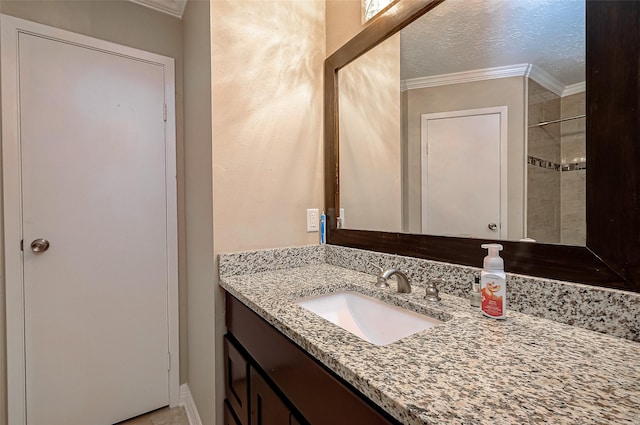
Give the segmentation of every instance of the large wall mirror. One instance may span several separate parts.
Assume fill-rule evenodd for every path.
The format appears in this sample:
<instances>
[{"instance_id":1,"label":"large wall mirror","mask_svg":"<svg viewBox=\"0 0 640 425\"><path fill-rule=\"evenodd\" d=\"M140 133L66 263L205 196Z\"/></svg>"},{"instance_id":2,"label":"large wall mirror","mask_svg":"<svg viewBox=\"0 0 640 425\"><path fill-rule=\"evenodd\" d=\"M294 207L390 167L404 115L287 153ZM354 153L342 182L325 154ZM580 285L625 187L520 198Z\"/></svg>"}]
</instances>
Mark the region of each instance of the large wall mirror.
<instances>
[{"instance_id":1,"label":"large wall mirror","mask_svg":"<svg viewBox=\"0 0 640 425\"><path fill-rule=\"evenodd\" d=\"M339 70L340 212L343 228L450 236L534 241L584 246L586 242L585 165L585 3L581 1L546 2L494 0L480 1L448 0Z\"/></svg>"},{"instance_id":2,"label":"large wall mirror","mask_svg":"<svg viewBox=\"0 0 640 425\"><path fill-rule=\"evenodd\" d=\"M627 147L638 133L637 114L628 108L638 96L637 64L632 63L637 46L618 53L616 66L604 65L614 58L604 47L625 24L633 28L631 38L621 38L626 44L638 39L638 6L616 2L569 0L477 0L401 1L326 60L325 124L326 134L326 202L330 217L329 243L478 266L482 256L481 241L503 240L508 271L640 291L640 235L615 234L624 228L638 231L637 204L637 171L625 170L619 179L607 177L612 165L625 168L640 147ZM632 66L618 86L620 95L604 87L619 67ZM606 215L601 200L615 203L626 211ZM616 156L615 150L632 155L617 162L594 156L601 154ZM626 119L611 117L621 109L631 127L624 125ZM624 96L635 91L635 98L624 100Z\"/></svg>"}]
</instances>

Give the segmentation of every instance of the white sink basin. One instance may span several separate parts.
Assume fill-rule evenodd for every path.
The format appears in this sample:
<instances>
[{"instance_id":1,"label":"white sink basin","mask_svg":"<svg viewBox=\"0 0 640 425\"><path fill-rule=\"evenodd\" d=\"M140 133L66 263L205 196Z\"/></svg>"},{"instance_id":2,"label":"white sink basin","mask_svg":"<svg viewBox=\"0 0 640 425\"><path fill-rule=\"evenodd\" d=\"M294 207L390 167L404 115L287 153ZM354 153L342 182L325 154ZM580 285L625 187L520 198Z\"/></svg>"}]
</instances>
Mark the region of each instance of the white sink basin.
<instances>
[{"instance_id":1,"label":"white sink basin","mask_svg":"<svg viewBox=\"0 0 640 425\"><path fill-rule=\"evenodd\" d=\"M296 303L302 307L326 319L366 341L379 346L387 345L413 334L432 327L443 322L381 301L358 293L345 291L326 294L300 299Z\"/></svg>"}]
</instances>

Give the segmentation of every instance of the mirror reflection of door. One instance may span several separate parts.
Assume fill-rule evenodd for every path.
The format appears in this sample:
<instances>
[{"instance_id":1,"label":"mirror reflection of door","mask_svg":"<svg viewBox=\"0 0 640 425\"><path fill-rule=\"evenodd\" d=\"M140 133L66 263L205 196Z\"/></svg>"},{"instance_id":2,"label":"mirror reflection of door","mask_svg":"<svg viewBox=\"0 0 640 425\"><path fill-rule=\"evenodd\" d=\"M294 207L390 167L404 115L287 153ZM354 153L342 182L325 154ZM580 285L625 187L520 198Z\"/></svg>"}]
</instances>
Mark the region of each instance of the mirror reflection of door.
<instances>
[{"instance_id":1,"label":"mirror reflection of door","mask_svg":"<svg viewBox=\"0 0 640 425\"><path fill-rule=\"evenodd\" d=\"M426 234L500 239L506 236L506 230L507 205L506 186L507 106L469 110L423 114L421 135L422 153L422 232Z\"/></svg>"}]
</instances>

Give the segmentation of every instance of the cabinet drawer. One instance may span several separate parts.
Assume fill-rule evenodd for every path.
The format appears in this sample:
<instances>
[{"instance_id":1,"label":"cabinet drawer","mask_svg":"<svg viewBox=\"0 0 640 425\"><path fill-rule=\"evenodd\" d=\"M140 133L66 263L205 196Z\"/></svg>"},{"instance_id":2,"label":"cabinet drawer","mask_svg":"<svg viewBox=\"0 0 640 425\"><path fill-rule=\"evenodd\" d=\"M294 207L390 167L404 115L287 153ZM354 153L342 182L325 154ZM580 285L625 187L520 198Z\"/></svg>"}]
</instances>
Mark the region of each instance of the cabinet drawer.
<instances>
[{"instance_id":1,"label":"cabinet drawer","mask_svg":"<svg viewBox=\"0 0 640 425\"><path fill-rule=\"evenodd\" d=\"M225 394L231 409L235 414L239 421L239 425L249 425L249 387L248 383L249 375L249 365L247 361L229 338L225 334L224 341L225 375Z\"/></svg>"}]
</instances>

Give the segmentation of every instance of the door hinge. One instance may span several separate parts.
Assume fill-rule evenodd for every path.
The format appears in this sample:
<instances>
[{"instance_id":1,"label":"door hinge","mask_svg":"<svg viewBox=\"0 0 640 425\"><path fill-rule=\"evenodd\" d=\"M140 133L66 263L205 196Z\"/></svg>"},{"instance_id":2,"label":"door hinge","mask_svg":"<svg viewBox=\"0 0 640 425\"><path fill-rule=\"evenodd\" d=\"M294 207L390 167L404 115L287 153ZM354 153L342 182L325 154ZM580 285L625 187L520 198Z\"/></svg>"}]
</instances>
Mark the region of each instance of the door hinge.
<instances>
[{"instance_id":1,"label":"door hinge","mask_svg":"<svg viewBox=\"0 0 640 425\"><path fill-rule=\"evenodd\" d=\"M166 121L167 121L167 105L165 104L163 104L163 120Z\"/></svg>"},{"instance_id":2,"label":"door hinge","mask_svg":"<svg viewBox=\"0 0 640 425\"><path fill-rule=\"evenodd\" d=\"M20 242L20 250L23 251L24 251L23 244L24 241L22 239Z\"/></svg>"},{"instance_id":3,"label":"door hinge","mask_svg":"<svg viewBox=\"0 0 640 425\"><path fill-rule=\"evenodd\" d=\"M168 371L172 370L171 369L171 354L172 353L168 352Z\"/></svg>"}]
</instances>

